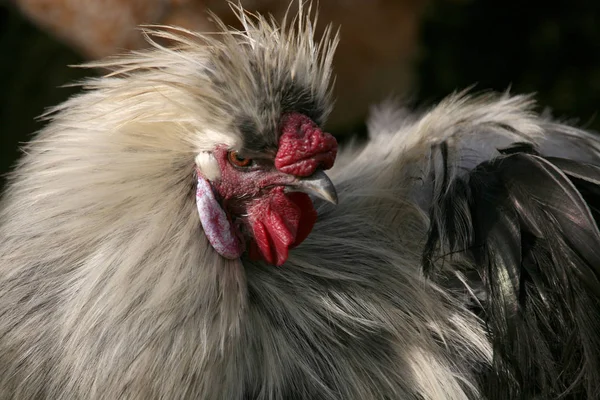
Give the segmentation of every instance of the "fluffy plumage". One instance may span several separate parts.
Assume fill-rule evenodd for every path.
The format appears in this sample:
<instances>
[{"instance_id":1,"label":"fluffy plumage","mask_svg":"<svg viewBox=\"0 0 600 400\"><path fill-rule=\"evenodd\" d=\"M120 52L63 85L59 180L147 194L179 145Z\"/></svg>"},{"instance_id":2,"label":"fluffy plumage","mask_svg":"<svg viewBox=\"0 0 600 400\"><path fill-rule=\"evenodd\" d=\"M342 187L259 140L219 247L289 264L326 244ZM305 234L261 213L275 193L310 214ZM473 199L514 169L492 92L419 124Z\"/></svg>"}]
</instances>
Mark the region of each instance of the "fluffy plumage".
<instances>
[{"instance_id":1,"label":"fluffy plumage","mask_svg":"<svg viewBox=\"0 0 600 400\"><path fill-rule=\"evenodd\" d=\"M439 183L431 211L432 221L431 232L425 254L425 268L430 274L433 266L448 258L465 262L466 266L454 267L441 280L457 278L472 290L473 307L488 323L495 352L492 370L485 375L490 398L556 398L567 395L571 398L595 398L599 387L600 342L598 338L600 303L600 234L598 230L599 168L594 165L561 158L540 156L531 143L515 143L511 147L498 150L499 154L491 160L483 162L463 176L447 176L447 170L434 172ZM440 156L445 164L449 155L443 143Z\"/></svg>"},{"instance_id":2,"label":"fluffy plumage","mask_svg":"<svg viewBox=\"0 0 600 400\"><path fill-rule=\"evenodd\" d=\"M596 211L598 180L596 169L580 162L598 163L598 141L584 132L542 119L531 112L531 102L524 97L455 95L419 116L386 107L373 116L369 143L342 151L329 175L337 187L338 206L314 199L318 219L312 232L280 268L244 256L232 260L219 256L203 233L195 207L196 167L210 180L223 177L211 154L217 143L236 150L261 153L277 147L279 118L284 112L300 112L321 124L330 109L328 80L334 40L313 44L311 20L302 9L294 31L241 14L247 32L225 32L219 40L178 32L178 49L159 47L104 63L116 72L85 83L87 91L55 109L48 126L28 145L2 200L0 215L0 398L107 399L199 398L204 399L424 399L512 398L537 393L542 399L566 389L593 397L597 390L598 346L590 333L598 296L572 269L593 277L597 246L584 254L581 246L598 245ZM551 258L501 264L503 253L472 251L474 239L507 240L510 256L523 254L526 246L501 231L491 236L475 218L489 203L503 205L501 197L487 198L483 189L507 173L517 173L519 186L508 195L541 194L504 159L519 157L537 168L560 199L533 204L519 215L567 211L576 206L580 220L554 219L549 225L536 214L526 234L538 234L531 226L541 225L568 250L581 256L564 265ZM531 286L512 308L498 302L499 272L516 269L541 278L522 281ZM559 231L567 225L572 233L586 226L588 234L575 244ZM495 210L501 221L512 221L519 203L511 202L507 210ZM533 351L522 355L514 350L520 337L529 338ZM496 150L524 141L516 155L503 155ZM463 181L476 186L466 195L457 189ZM522 366L532 364L537 374L529 376ZM575 156L575 163L546 157ZM173 30L153 34L175 38ZM583 365L577 364L576 354L585 354ZM517 337L502 329L514 329L524 336ZM547 245L534 254L547 256ZM566 336L574 340L560 346Z\"/></svg>"}]
</instances>

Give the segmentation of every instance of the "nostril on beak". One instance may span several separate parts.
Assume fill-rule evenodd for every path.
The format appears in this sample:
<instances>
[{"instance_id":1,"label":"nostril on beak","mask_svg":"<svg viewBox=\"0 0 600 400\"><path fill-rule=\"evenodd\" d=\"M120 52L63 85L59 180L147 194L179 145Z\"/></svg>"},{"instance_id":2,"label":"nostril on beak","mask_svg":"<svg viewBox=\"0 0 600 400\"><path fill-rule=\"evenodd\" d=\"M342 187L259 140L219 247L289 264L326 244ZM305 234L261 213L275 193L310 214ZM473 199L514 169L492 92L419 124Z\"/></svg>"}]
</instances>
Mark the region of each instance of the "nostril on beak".
<instances>
[{"instance_id":1,"label":"nostril on beak","mask_svg":"<svg viewBox=\"0 0 600 400\"><path fill-rule=\"evenodd\" d=\"M286 191L291 192L302 192L314 195L335 205L338 204L337 192L334 185L326 174L323 171L319 170L306 178L298 178L286 187Z\"/></svg>"}]
</instances>

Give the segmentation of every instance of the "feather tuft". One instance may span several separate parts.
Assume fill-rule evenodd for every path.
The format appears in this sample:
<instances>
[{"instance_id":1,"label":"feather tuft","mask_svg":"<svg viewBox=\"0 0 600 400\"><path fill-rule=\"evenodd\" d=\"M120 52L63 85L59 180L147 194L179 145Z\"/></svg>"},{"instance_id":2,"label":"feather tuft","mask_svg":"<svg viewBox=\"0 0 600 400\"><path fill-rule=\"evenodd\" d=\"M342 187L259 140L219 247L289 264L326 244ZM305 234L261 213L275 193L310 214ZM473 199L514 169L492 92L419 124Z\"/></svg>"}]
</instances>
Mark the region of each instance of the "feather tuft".
<instances>
[{"instance_id":1,"label":"feather tuft","mask_svg":"<svg viewBox=\"0 0 600 400\"><path fill-rule=\"evenodd\" d=\"M431 220L429 239L424 252L425 272L434 278L444 260L472 262L463 273L471 275L468 285L472 294L478 290L487 294L477 299L475 309L487 323L495 354L493 368L484 377L490 399L521 398L594 397L600 388L600 320L595 316L600 315L600 235L598 229L597 206L600 192L599 167L561 158L544 158L531 143L516 143L498 151L497 156L480 164L463 176L452 176L446 164L435 172L435 179L440 182L436 190L436 199L430 210ZM438 155L445 161L449 157L442 147Z\"/></svg>"}]
</instances>

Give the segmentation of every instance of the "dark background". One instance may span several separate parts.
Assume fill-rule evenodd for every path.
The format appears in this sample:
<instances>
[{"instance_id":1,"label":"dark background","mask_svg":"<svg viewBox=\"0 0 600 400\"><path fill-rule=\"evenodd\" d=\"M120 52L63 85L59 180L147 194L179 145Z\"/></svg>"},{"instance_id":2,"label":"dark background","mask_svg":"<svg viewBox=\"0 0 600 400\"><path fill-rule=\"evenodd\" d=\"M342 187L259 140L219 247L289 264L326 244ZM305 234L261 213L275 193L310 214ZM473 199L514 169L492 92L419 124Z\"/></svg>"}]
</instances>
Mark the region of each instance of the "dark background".
<instances>
[{"instance_id":1,"label":"dark background","mask_svg":"<svg viewBox=\"0 0 600 400\"><path fill-rule=\"evenodd\" d=\"M416 96L418 104L431 104L453 91L477 84L475 88L503 90L510 86L513 93L537 93L536 97L540 105L551 107L555 116L559 116L591 129L600 130L600 119L596 115L600 107L600 0L557 2L536 0L516 1L471 0L456 2L439 1L430 7L422 27L420 58L417 66L418 80ZM88 71L66 67L83 61L79 56L32 25L7 5L0 3L0 152L0 174L6 174L18 154L18 144L27 140L43 123L34 119L47 107L59 103L78 89L57 87L83 77Z\"/></svg>"}]
</instances>

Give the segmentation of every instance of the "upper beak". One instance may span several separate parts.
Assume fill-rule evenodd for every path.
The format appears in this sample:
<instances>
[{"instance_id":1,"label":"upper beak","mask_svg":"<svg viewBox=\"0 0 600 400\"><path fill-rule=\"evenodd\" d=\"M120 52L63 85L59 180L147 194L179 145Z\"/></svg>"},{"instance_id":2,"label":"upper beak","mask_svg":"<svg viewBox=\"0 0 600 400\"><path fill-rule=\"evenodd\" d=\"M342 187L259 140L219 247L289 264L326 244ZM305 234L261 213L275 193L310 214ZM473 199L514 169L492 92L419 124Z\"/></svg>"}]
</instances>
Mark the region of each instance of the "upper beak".
<instances>
[{"instance_id":1,"label":"upper beak","mask_svg":"<svg viewBox=\"0 0 600 400\"><path fill-rule=\"evenodd\" d=\"M337 193L335 187L326 174L323 171L319 170L307 178L298 178L292 183L287 185L286 191L293 192L302 192L314 195L333 204L337 205L338 201Z\"/></svg>"}]
</instances>

